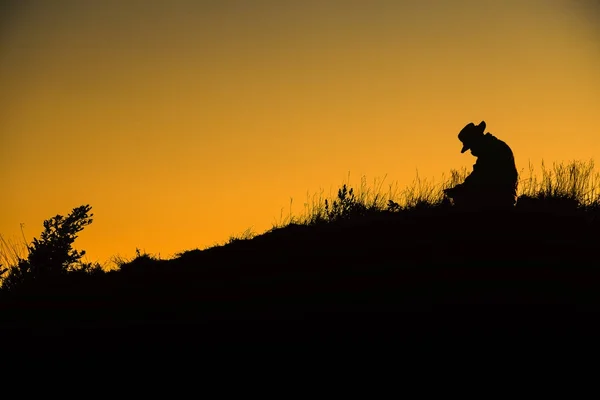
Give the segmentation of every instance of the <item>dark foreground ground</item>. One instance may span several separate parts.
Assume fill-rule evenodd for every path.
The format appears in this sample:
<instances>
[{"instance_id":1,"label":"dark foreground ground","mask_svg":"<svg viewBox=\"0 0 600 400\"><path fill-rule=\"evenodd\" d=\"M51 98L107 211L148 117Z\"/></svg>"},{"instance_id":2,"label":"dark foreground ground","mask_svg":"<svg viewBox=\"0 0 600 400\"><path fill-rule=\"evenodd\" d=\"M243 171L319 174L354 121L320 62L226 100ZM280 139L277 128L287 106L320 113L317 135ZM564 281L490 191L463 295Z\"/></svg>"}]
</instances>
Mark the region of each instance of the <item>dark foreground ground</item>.
<instances>
[{"instance_id":1,"label":"dark foreground ground","mask_svg":"<svg viewBox=\"0 0 600 400\"><path fill-rule=\"evenodd\" d=\"M461 213L432 209L414 213L381 213L376 216L317 226L290 225L255 238L205 250L190 251L173 260L158 261L141 256L118 271L94 276L69 276L27 288L0 303L2 330L9 340L27 338L36 344L49 338L55 343L123 343L192 342L210 344L300 343L309 340L343 341L348 339L393 340L406 336L499 332L506 334L572 331L597 332L600 319L595 312L600 310L600 225L590 212L517 211L503 214Z\"/></svg>"}]
</instances>

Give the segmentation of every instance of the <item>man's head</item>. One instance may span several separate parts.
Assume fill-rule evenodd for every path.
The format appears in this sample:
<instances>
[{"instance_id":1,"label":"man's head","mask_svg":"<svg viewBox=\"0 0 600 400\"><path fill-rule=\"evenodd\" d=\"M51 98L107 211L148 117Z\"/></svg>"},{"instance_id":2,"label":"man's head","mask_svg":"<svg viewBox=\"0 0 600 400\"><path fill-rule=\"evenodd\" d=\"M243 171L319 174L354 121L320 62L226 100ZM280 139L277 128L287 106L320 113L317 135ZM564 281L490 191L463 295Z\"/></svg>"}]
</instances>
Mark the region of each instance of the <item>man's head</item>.
<instances>
[{"instance_id":1,"label":"man's head","mask_svg":"<svg viewBox=\"0 0 600 400\"><path fill-rule=\"evenodd\" d=\"M462 129L458 135L458 139L463 143L462 153L470 149L472 154L476 157L479 149L479 145L484 137L484 133L486 126L485 121L481 121L478 125L474 125L474 123L469 123Z\"/></svg>"}]
</instances>

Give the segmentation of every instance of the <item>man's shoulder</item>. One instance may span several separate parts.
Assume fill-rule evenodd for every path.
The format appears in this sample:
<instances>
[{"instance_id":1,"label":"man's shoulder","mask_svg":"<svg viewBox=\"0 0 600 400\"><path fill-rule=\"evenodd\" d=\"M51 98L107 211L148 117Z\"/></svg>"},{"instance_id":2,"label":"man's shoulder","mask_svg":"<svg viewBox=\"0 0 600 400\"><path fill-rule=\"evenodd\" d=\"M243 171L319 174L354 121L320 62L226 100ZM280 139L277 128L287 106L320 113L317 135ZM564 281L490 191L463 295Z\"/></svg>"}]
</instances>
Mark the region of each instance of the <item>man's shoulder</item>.
<instances>
[{"instance_id":1,"label":"man's shoulder","mask_svg":"<svg viewBox=\"0 0 600 400\"><path fill-rule=\"evenodd\" d=\"M499 149L509 152L512 154L512 151L509 145L502 140L498 138L490 133L486 133L486 137L489 142L494 146Z\"/></svg>"}]
</instances>

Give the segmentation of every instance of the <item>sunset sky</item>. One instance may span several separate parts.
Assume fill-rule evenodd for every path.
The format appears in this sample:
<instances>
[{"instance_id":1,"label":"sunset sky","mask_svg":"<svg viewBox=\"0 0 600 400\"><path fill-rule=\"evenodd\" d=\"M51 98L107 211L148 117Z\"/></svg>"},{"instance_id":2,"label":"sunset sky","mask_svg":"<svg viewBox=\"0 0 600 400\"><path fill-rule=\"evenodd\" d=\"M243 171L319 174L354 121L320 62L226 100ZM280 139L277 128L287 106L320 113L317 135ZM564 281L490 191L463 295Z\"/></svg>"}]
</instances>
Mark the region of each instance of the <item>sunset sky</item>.
<instances>
[{"instance_id":1,"label":"sunset sky","mask_svg":"<svg viewBox=\"0 0 600 400\"><path fill-rule=\"evenodd\" d=\"M337 189L343 181L382 178L403 186L419 176L436 180L453 169L472 166L476 159L468 153L461 154L457 134L466 123L485 120L489 131L512 146L519 170L555 161L595 159L600 151L600 15L595 0L446 0L382 1L142 0L0 1L0 235L19 238L21 222L28 240L41 234L43 220L90 203L95 221L81 233L74 247L88 251L87 260L104 262L113 255L134 256L136 248L167 258L177 252L209 246L250 228L259 233L270 228L293 198L293 209L300 214L308 194Z\"/></svg>"}]
</instances>

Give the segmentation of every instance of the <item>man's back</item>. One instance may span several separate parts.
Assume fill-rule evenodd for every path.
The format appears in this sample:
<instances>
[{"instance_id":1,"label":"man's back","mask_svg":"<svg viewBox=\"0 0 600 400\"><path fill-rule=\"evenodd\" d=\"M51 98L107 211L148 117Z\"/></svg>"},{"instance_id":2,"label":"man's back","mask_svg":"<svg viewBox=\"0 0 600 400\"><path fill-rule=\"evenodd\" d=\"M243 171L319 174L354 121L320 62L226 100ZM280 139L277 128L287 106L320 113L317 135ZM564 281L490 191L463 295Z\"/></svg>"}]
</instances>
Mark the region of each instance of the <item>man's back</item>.
<instances>
[{"instance_id":1,"label":"man's back","mask_svg":"<svg viewBox=\"0 0 600 400\"><path fill-rule=\"evenodd\" d=\"M512 151L507 144L489 133L484 135L476 163L473 167L473 171L465 180L463 185L465 190L477 197L479 201L503 204L513 204L516 199L516 195L518 175Z\"/></svg>"},{"instance_id":2,"label":"man's back","mask_svg":"<svg viewBox=\"0 0 600 400\"><path fill-rule=\"evenodd\" d=\"M518 175L512 151L507 144L489 133L484 136L485 141L480 154L475 165L481 170L481 175L486 178L483 183L498 185L506 184L511 186L516 184L518 179Z\"/></svg>"}]
</instances>

